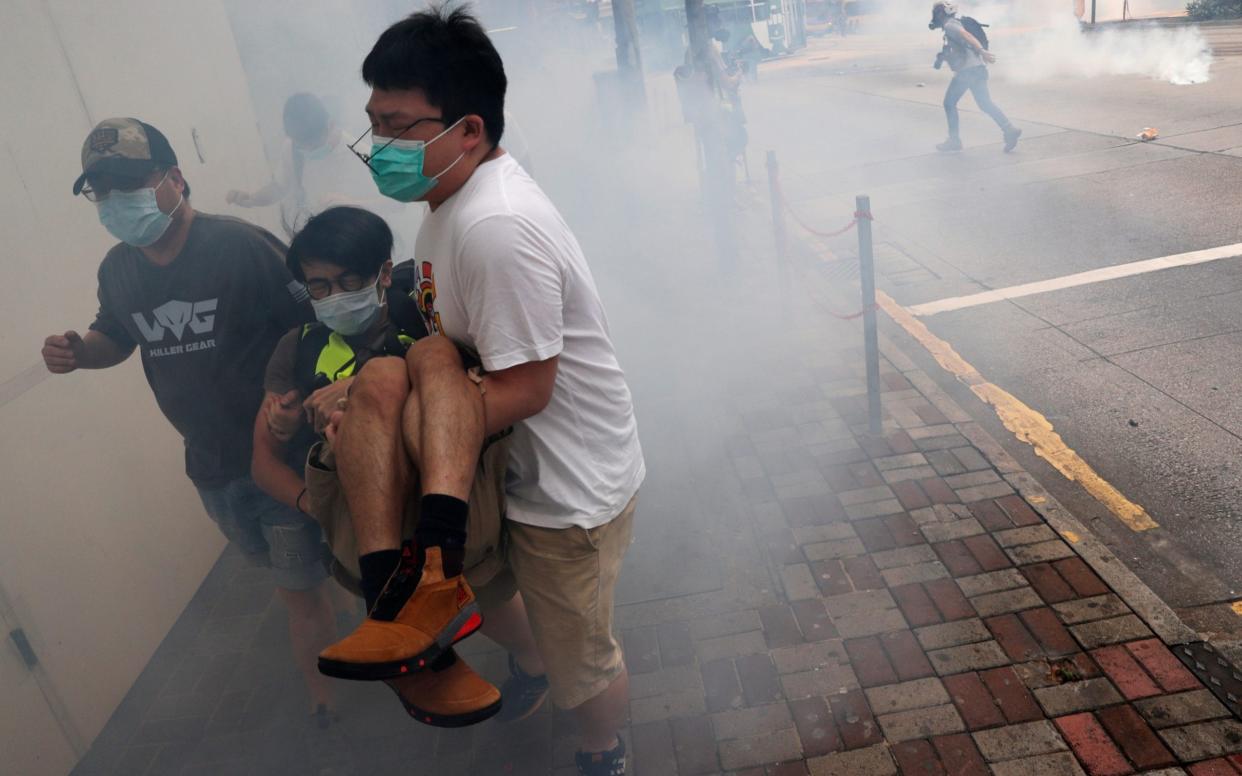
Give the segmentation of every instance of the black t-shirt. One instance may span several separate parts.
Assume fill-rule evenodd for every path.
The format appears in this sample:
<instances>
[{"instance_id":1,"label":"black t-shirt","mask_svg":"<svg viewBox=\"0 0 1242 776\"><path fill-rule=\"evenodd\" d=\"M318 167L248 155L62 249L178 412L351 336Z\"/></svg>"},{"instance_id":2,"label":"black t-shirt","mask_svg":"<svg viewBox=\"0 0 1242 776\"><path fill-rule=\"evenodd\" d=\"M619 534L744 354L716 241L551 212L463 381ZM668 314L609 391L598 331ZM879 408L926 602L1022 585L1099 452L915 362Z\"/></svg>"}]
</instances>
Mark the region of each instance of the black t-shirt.
<instances>
[{"instance_id":1,"label":"black t-shirt","mask_svg":"<svg viewBox=\"0 0 1242 776\"><path fill-rule=\"evenodd\" d=\"M315 320L304 289L291 278L284 264L285 245L269 232L236 218L196 213L184 249L169 266L154 266L138 249L122 243L109 250L98 272L100 311L91 326L123 347L140 347L144 371L161 410L186 441L186 473L199 487L216 487L250 473L253 422L263 397L263 373L278 338L292 327Z\"/></svg>"}]
</instances>

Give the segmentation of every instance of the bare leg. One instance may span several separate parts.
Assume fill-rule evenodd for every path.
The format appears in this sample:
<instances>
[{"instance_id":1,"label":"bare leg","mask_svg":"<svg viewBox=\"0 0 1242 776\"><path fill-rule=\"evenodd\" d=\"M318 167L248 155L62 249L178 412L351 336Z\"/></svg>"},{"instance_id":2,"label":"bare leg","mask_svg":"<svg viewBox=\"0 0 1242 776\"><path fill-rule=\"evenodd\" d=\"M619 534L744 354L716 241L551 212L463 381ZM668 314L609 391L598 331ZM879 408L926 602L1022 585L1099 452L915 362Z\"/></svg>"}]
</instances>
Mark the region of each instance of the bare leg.
<instances>
[{"instance_id":1,"label":"bare leg","mask_svg":"<svg viewBox=\"0 0 1242 776\"><path fill-rule=\"evenodd\" d=\"M547 672L537 648L529 622L522 597L519 592L509 601L497 607L486 609L482 633L500 645L515 657L522 671L531 676L541 676Z\"/></svg>"},{"instance_id":2,"label":"bare leg","mask_svg":"<svg viewBox=\"0 0 1242 776\"><path fill-rule=\"evenodd\" d=\"M482 395L478 387L468 378L456 348L446 336L431 336L420 340L410 347L406 357L411 394L404 411L405 448L420 475L422 494L441 494L468 501L484 438L484 413Z\"/></svg>"},{"instance_id":3,"label":"bare leg","mask_svg":"<svg viewBox=\"0 0 1242 776\"><path fill-rule=\"evenodd\" d=\"M287 609L292 653L295 663L303 675L310 695L312 711L320 705L332 708L334 695L330 680L317 670L317 656L322 649L336 640L337 634L333 609L324 584L308 590L290 590L278 587L277 592Z\"/></svg>"},{"instance_id":4,"label":"bare leg","mask_svg":"<svg viewBox=\"0 0 1242 776\"><path fill-rule=\"evenodd\" d=\"M410 390L405 364L400 358L374 358L363 368L351 389L348 407L341 422L334 455L342 487L351 512L359 555L400 548L402 516L410 478L410 466L402 443L401 418Z\"/></svg>"},{"instance_id":5,"label":"bare leg","mask_svg":"<svg viewBox=\"0 0 1242 776\"><path fill-rule=\"evenodd\" d=\"M618 732L624 726L628 704L628 674L623 667L622 673L601 693L573 709L573 713L578 723L582 739L582 752L602 752L610 750L616 745Z\"/></svg>"}]
</instances>

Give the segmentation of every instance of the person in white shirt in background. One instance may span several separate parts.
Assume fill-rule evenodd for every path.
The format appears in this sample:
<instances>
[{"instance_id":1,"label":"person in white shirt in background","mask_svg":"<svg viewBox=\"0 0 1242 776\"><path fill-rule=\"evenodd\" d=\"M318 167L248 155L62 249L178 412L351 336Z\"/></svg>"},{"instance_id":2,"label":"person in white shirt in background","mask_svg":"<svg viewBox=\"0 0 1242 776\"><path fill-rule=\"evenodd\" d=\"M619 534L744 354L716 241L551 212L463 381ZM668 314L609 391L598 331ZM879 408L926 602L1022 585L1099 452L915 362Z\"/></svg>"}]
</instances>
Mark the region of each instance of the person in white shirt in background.
<instances>
[{"instance_id":1,"label":"person in white shirt in background","mask_svg":"<svg viewBox=\"0 0 1242 776\"><path fill-rule=\"evenodd\" d=\"M334 206L349 205L370 210L385 218L393 229L396 243L394 253L398 261L411 256L421 208L408 208L376 195L375 188L365 169L361 169L349 146L356 140L338 128L320 99L313 94L302 92L289 96L283 108L282 125L287 139L274 180L256 191L230 190L225 202L245 208L279 206L281 225L287 237L292 238L312 216Z\"/></svg>"}]
</instances>

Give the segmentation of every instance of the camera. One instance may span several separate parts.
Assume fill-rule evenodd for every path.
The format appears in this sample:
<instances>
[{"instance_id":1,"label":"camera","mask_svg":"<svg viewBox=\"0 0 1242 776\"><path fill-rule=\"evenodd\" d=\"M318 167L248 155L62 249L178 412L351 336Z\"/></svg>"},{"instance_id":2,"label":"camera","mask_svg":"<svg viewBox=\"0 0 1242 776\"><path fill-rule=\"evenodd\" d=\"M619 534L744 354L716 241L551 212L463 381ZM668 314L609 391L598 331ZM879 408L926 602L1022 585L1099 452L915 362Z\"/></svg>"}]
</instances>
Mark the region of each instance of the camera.
<instances>
[{"instance_id":1,"label":"camera","mask_svg":"<svg viewBox=\"0 0 1242 776\"><path fill-rule=\"evenodd\" d=\"M945 61L945 56L943 51L937 54L933 67L937 70L941 69Z\"/></svg>"}]
</instances>

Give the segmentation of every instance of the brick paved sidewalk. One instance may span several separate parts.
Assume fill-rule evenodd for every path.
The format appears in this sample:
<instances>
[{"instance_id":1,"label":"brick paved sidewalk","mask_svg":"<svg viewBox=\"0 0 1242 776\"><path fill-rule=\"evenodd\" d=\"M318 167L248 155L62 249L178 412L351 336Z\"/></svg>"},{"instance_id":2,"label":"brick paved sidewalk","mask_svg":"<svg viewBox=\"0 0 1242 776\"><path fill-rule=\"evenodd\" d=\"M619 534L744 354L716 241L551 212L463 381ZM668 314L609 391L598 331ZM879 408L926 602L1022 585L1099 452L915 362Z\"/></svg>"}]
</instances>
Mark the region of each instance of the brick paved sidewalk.
<instances>
[{"instance_id":1,"label":"brick paved sidewalk","mask_svg":"<svg viewBox=\"0 0 1242 776\"><path fill-rule=\"evenodd\" d=\"M637 773L834 774L1104 774L1153 773L1233 774L1242 772L1242 726L1020 495L980 449L993 447L969 419L937 397L956 423L888 363L884 374L887 435L878 439L860 433L866 412L856 361L845 368L820 367L827 399L807 414L799 404L756 410L741 416L763 430L733 438L728 453L750 499L784 593L780 602L721 616L627 632L636 687L661 687L662 694L634 700L632 714ZM698 676L685 681L693 692L676 687L690 653L675 646L688 640L694 643ZM813 467L779 472L791 459L813 462Z\"/></svg>"}]
</instances>

